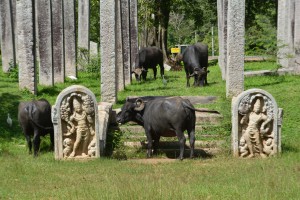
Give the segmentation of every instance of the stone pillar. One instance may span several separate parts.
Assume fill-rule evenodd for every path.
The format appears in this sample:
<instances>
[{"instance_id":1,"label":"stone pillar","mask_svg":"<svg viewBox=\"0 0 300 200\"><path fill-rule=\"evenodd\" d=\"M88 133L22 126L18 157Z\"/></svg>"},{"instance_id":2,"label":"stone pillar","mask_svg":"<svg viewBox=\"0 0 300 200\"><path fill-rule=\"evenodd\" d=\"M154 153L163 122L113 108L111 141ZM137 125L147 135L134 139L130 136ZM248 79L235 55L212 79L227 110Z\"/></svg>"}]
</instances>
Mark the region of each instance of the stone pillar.
<instances>
[{"instance_id":1,"label":"stone pillar","mask_svg":"<svg viewBox=\"0 0 300 200\"><path fill-rule=\"evenodd\" d=\"M52 44L51 23L51 1L49 0L39 0L35 2L37 3L36 4L38 31L38 36L39 49L38 47L40 60L39 73L39 83L43 85L53 86L54 82L53 70L52 59Z\"/></svg>"},{"instance_id":2,"label":"stone pillar","mask_svg":"<svg viewBox=\"0 0 300 200\"><path fill-rule=\"evenodd\" d=\"M295 59L295 66L294 70L296 74L300 74L300 1L296 1L295 8L295 30L294 37L295 35L294 41Z\"/></svg>"},{"instance_id":3,"label":"stone pillar","mask_svg":"<svg viewBox=\"0 0 300 200\"><path fill-rule=\"evenodd\" d=\"M288 27L288 8L287 10L288 5L288 1L286 0L278 0L278 15L277 22L278 26L277 31L277 43L278 49L277 56L278 64L280 64L283 68L287 68L288 66L288 57L287 59L288 49L287 33Z\"/></svg>"},{"instance_id":4,"label":"stone pillar","mask_svg":"<svg viewBox=\"0 0 300 200\"><path fill-rule=\"evenodd\" d=\"M288 63L288 68L289 68L293 69L294 67L295 62L294 45L294 40L295 34L294 36L295 14L295 0L289 0L288 7L288 30L287 28L288 33L287 37L288 47L288 58L289 56Z\"/></svg>"},{"instance_id":5,"label":"stone pillar","mask_svg":"<svg viewBox=\"0 0 300 200\"><path fill-rule=\"evenodd\" d=\"M89 50L89 38L90 20L90 0L78 0L78 47L83 48L87 50Z\"/></svg>"},{"instance_id":6,"label":"stone pillar","mask_svg":"<svg viewBox=\"0 0 300 200\"><path fill-rule=\"evenodd\" d=\"M124 77L123 58L122 38L121 23L121 9L120 0L117 0L116 3L117 4L116 7L116 67L117 73L116 71L117 77L117 90L120 91L124 90L125 86Z\"/></svg>"},{"instance_id":7,"label":"stone pillar","mask_svg":"<svg viewBox=\"0 0 300 200\"><path fill-rule=\"evenodd\" d=\"M116 63L116 32L115 34L116 26L116 2L114 1L100 0L100 43L101 65L101 101L115 103L117 100Z\"/></svg>"},{"instance_id":8,"label":"stone pillar","mask_svg":"<svg viewBox=\"0 0 300 200\"><path fill-rule=\"evenodd\" d=\"M65 74L64 73L64 53L63 26L63 1L59 0L52 0L52 37L53 53L53 57L54 77L54 83L63 83Z\"/></svg>"},{"instance_id":9,"label":"stone pillar","mask_svg":"<svg viewBox=\"0 0 300 200\"><path fill-rule=\"evenodd\" d=\"M121 21L122 39L123 55L124 73L125 85L127 85L131 84L132 79L131 78L131 61L130 57L131 53L130 46L130 41L129 22L129 1L127 0L121 0Z\"/></svg>"},{"instance_id":10,"label":"stone pillar","mask_svg":"<svg viewBox=\"0 0 300 200\"><path fill-rule=\"evenodd\" d=\"M36 66L35 53L35 23L34 25L35 20L34 5L33 0L24 0L20 1L17 1L16 14L18 35L18 45L19 78L19 89L27 89L34 94L37 94Z\"/></svg>"},{"instance_id":11,"label":"stone pillar","mask_svg":"<svg viewBox=\"0 0 300 200\"><path fill-rule=\"evenodd\" d=\"M222 75L222 79L225 80L226 80L227 62L227 38L228 34L227 29L228 25L227 21L228 9L228 0L222 0L222 35L221 42L222 52L221 59L222 57L221 64L222 68L221 69Z\"/></svg>"},{"instance_id":12,"label":"stone pillar","mask_svg":"<svg viewBox=\"0 0 300 200\"><path fill-rule=\"evenodd\" d=\"M226 87L226 96L229 97L237 96L239 94L244 91L244 46L245 24L245 0L228 0L228 17L227 22L228 26L227 49L227 54Z\"/></svg>"},{"instance_id":13,"label":"stone pillar","mask_svg":"<svg viewBox=\"0 0 300 200\"><path fill-rule=\"evenodd\" d=\"M64 6L63 4L64 10L63 14L64 16L64 48L65 72L65 76L73 76L77 77L77 73L76 58L77 54L76 41L76 33L75 12L75 0L64 0Z\"/></svg>"},{"instance_id":14,"label":"stone pillar","mask_svg":"<svg viewBox=\"0 0 300 200\"><path fill-rule=\"evenodd\" d=\"M129 3L129 16L130 30L130 34L131 58L130 57L131 63L131 71L135 66L135 62L136 58L138 55L138 31L137 12L137 0L130 0Z\"/></svg>"},{"instance_id":15,"label":"stone pillar","mask_svg":"<svg viewBox=\"0 0 300 200\"><path fill-rule=\"evenodd\" d=\"M16 1L18 0L11 0L12 17L13 22L11 23L13 23L14 37L14 41L15 57L16 63L18 63L17 58L18 60L17 48L18 50L17 45L18 42L17 41L18 36L17 35L17 28L16 13Z\"/></svg>"},{"instance_id":16,"label":"stone pillar","mask_svg":"<svg viewBox=\"0 0 300 200\"><path fill-rule=\"evenodd\" d=\"M78 67L81 71L84 67L84 65L88 64L89 60L89 55L88 55L90 47L89 45L89 41L90 17L90 0L79 0L78 3L78 50L78 59L80 59L80 61L78 65Z\"/></svg>"},{"instance_id":17,"label":"stone pillar","mask_svg":"<svg viewBox=\"0 0 300 200\"><path fill-rule=\"evenodd\" d=\"M98 57L98 44L96 42L90 41L90 55L93 59L93 57Z\"/></svg>"},{"instance_id":18,"label":"stone pillar","mask_svg":"<svg viewBox=\"0 0 300 200\"><path fill-rule=\"evenodd\" d=\"M0 3L0 21L1 39L0 37L1 43L1 47L2 65L2 69L4 73L8 72L11 66L10 67L11 63L14 67L16 63L15 50L14 31L12 3L11 0L1 0Z\"/></svg>"}]
</instances>

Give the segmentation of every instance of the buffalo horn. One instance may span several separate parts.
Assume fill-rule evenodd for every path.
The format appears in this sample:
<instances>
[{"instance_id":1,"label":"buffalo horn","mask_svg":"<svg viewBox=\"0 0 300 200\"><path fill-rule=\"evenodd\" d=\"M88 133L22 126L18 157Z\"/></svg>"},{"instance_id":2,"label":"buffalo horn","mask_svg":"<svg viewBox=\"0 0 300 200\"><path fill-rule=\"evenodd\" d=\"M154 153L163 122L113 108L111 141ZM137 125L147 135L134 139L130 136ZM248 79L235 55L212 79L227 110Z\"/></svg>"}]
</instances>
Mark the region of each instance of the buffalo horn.
<instances>
[{"instance_id":1,"label":"buffalo horn","mask_svg":"<svg viewBox=\"0 0 300 200\"><path fill-rule=\"evenodd\" d=\"M134 109L134 110L138 111L142 111L144 109L145 105L142 99L138 99L135 101L135 105L136 105Z\"/></svg>"}]
</instances>

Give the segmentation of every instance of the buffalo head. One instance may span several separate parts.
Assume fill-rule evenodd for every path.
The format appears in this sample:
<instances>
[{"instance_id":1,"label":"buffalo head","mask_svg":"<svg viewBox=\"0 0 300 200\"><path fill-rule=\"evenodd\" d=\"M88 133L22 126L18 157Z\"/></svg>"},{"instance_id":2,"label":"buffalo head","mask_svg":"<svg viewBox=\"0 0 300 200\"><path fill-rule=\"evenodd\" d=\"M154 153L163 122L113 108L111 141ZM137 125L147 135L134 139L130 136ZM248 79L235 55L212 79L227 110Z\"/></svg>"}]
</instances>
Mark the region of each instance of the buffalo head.
<instances>
[{"instance_id":1,"label":"buffalo head","mask_svg":"<svg viewBox=\"0 0 300 200\"><path fill-rule=\"evenodd\" d=\"M206 67L202 68L197 67L195 68L193 73L188 76L190 77L194 77L194 86L202 86L206 83L205 82L207 75L208 72Z\"/></svg>"},{"instance_id":2,"label":"buffalo head","mask_svg":"<svg viewBox=\"0 0 300 200\"><path fill-rule=\"evenodd\" d=\"M143 124L142 113L141 113L143 110L145 106L145 102L141 99L138 99L134 101L130 100L127 99L121 110L117 115L117 117L116 121L119 123L123 124L130 121L134 121L138 123L139 124Z\"/></svg>"},{"instance_id":3,"label":"buffalo head","mask_svg":"<svg viewBox=\"0 0 300 200\"><path fill-rule=\"evenodd\" d=\"M135 77L137 81L141 81L142 77L145 81L147 74L148 71L146 69L142 68L135 68L132 72L132 74L135 74Z\"/></svg>"}]
</instances>

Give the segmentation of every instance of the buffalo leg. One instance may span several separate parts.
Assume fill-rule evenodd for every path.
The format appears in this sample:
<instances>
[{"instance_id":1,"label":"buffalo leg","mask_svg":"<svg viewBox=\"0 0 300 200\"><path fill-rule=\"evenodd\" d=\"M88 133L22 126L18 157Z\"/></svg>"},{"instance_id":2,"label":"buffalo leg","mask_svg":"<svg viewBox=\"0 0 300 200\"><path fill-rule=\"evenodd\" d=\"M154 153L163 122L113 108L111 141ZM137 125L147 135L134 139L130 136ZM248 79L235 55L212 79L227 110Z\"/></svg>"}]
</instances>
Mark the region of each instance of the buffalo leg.
<instances>
[{"instance_id":1,"label":"buffalo leg","mask_svg":"<svg viewBox=\"0 0 300 200\"><path fill-rule=\"evenodd\" d=\"M194 150L195 136L195 129L191 129L193 130L188 130L189 139L190 145L190 158L193 158L194 156Z\"/></svg>"},{"instance_id":2,"label":"buffalo leg","mask_svg":"<svg viewBox=\"0 0 300 200\"><path fill-rule=\"evenodd\" d=\"M26 132L25 135L25 136L27 143L29 151L29 154L33 153L32 152L32 143L30 135L29 136Z\"/></svg>"},{"instance_id":3,"label":"buffalo leg","mask_svg":"<svg viewBox=\"0 0 300 200\"><path fill-rule=\"evenodd\" d=\"M40 137L38 131L35 130L34 132L33 143L34 155L35 157L38 156L38 152L40 147Z\"/></svg>"},{"instance_id":4,"label":"buffalo leg","mask_svg":"<svg viewBox=\"0 0 300 200\"><path fill-rule=\"evenodd\" d=\"M183 132L181 130L180 132L176 132L176 133L178 137L180 148L180 154L178 158L178 159L183 160L183 156L185 148L185 145L186 139Z\"/></svg>"},{"instance_id":5,"label":"buffalo leg","mask_svg":"<svg viewBox=\"0 0 300 200\"><path fill-rule=\"evenodd\" d=\"M152 155L153 142L152 139L150 132L151 131L149 131L146 129L145 128L147 139L148 144L147 147L147 158L150 158Z\"/></svg>"},{"instance_id":6,"label":"buffalo leg","mask_svg":"<svg viewBox=\"0 0 300 200\"><path fill-rule=\"evenodd\" d=\"M158 64L160 65L160 72L162 78L164 74L164 67L163 63Z\"/></svg>"},{"instance_id":7,"label":"buffalo leg","mask_svg":"<svg viewBox=\"0 0 300 200\"><path fill-rule=\"evenodd\" d=\"M157 154L158 153L158 149L159 145L160 136L158 136L154 138L153 149L153 154Z\"/></svg>"},{"instance_id":8,"label":"buffalo leg","mask_svg":"<svg viewBox=\"0 0 300 200\"><path fill-rule=\"evenodd\" d=\"M185 86L190 87L189 79L190 79L189 75L187 73L186 77L187 81L187 85Z\"/></svg>"},{"instance_id":9,"label":"buffalo leg","mask_svg":"<svg viewBox=\"0 0 300 200\"><path fill-rule=\"evenodd\" d=\"M154 68L153 66L154 78L155 79L156 79L157 71L156 65Z\"/></svg>"}]
</instances>

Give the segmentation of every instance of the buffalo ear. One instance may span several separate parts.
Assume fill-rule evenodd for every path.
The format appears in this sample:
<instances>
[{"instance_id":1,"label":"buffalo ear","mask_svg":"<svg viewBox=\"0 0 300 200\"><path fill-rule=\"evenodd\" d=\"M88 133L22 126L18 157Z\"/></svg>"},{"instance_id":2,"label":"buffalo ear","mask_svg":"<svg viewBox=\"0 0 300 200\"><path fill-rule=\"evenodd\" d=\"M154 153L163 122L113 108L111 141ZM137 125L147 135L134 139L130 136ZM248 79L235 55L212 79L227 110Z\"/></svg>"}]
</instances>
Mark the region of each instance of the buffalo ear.
<instances>
[{"instance_id":1,"label":"buffalo ear","mask_svg":"<svg viewBox=\"0 0 300 200\"><path fill-rule=\"evenodd\" d=\"M142 111L144 109L145 105L145 104L142 99L138 98L135 102L135 106L134 110L137 111Z\"/></svg>"}]
</instances>

